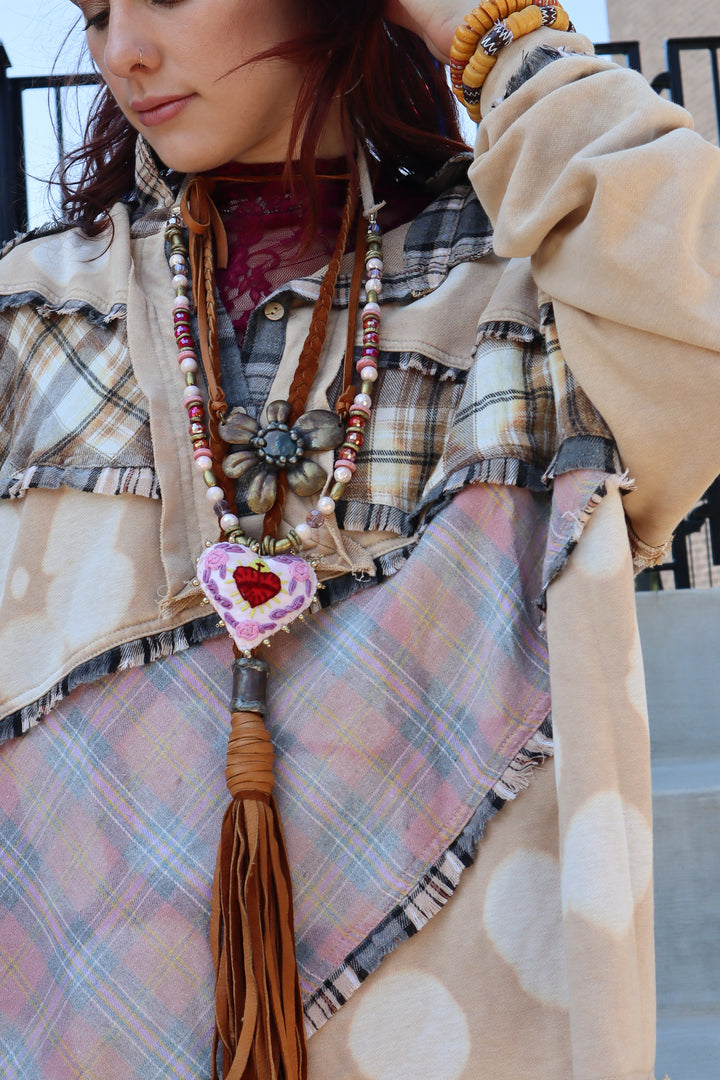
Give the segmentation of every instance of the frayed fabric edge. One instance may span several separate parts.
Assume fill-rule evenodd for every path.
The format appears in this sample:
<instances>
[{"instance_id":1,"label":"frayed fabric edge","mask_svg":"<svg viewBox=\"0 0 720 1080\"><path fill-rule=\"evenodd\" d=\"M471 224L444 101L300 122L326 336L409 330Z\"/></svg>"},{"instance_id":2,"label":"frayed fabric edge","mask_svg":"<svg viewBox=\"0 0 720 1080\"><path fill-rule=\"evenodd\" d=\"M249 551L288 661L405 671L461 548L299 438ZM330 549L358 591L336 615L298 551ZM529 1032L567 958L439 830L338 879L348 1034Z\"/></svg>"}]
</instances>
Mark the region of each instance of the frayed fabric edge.
<instances>
[{"instance_id":1,"label":"frayed fabric edge","mask_svg":"<svg viewBox=\"0 0 720 1080\"><path fill-rule=\"evenodd\" d=\"M543 576L542 591L537 602L540 609L545 611L547 591L550 585L564 569L573 551L577 545L593 513L611 491L629 492L634 489L635 483L626 470L623 474L609 474L598 484L581 509L572 515L573 527L561 550L547 567Z\"/></svg>"},{"instance_id":2,"label":"frayed fabric edge","mask_svg":"<svg viewBox=\"0 0 720 1080\"><path fill-rule=\"evenodd\" d=\"M376 928L308 998L304 1006L306 1034L308 1038L328 1021L379 966L384 958L398 946L421 930L451 899L463 873L475 860L478 845L482 839L488 823L508 801L515 799L530 783L536 768L554 754L551 720L549 716L507 766L491 790L487 793L463 830L442 856L404 898Z\"/></svg>"},{"instance_id":3,"label":"frayed fabric edge","mask_svg":"<svg viewBox=\"0 0 720 1080\"><path fill-rule=\"evenodd\" d=\"M162 631L158 634L141 638L107 650L100 655L77 666L38 698L0 720L0 743L12 738L21 736L41 722L44 716L59 702L68 696L77 685L90 683L115 672L143 666L155 660L181 652L193 645L202 643L223 633L218 627L217 616L213 614L195 620L182 626Z\"/></svg>"},{"instance_id":4,"label":"frayed fabric edge","mask_svg":"<svg viewBox=\"0 0 720 1080\"><path fill-rule=\"evenodd\" d=\"M28 490L39 489L55 490L66 487L88 493L108 495L132 494L158 500L161 496L159 482L154 467L148 466L86 467L46 465L31 466L11 477L0 486L0 499L22 499Z\"/></svg>"},{"instance_id":5,"label":"frayed fabric edge","mask_svg":"<svg viewBox=\"0 0 720 1080\"><path fill-rule=\"evenodd\" d=\"M106 326L113 322L125 320L127 315L127 304L116 302L106 311L101 311L88 300L80 299L66 300L58 304L52 303L38 291L24 291L19 293L0 295L0 312L16 309L28 304L35 305L40 316L81 315L93 325Z\"/></svg>"},{"instance_id":6,"label":"frayed fabric edge","mask_svg":"<svg viewBox=\"0 0 720 1080\"><path fill-rule=\"evenodd\" d=\"M636 534L628 520L627 523L628 532L633 560L633 568L636 574L646 569L658 567L666 561L671 550L673 537L671 536L663 543L659 545L650 545L645 542Z\"/></svg>"}]
</instances>

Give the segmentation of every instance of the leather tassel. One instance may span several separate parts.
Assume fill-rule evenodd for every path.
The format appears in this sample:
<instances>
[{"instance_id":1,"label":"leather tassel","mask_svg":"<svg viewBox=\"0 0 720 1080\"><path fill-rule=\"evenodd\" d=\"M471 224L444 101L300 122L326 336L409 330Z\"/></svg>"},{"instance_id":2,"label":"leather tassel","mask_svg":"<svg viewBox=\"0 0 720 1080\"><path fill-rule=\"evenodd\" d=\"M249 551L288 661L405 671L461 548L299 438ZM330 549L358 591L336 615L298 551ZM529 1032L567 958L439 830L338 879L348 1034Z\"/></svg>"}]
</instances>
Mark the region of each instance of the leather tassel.
<instances>
[{"instance_id":1,"label":"leather tassel","mask_svg":"<svg viewBox=\"0 0 720 1080\"><path fill-rule=\"evenodd\" d=\"M217 1064L218 1050L222 1043L222 1080L306 1080L307 1065L302 1004L296 962L291 879L279 814L273 796L273 749L263 721L267 663L247 656L236 659L233 665L234 684L226 772L226 780L233 799L224 815L213 887L210 935L216 978L216 1026L213 1047L213 1080L218 1080Z\"/></svg>"}]
</instances>

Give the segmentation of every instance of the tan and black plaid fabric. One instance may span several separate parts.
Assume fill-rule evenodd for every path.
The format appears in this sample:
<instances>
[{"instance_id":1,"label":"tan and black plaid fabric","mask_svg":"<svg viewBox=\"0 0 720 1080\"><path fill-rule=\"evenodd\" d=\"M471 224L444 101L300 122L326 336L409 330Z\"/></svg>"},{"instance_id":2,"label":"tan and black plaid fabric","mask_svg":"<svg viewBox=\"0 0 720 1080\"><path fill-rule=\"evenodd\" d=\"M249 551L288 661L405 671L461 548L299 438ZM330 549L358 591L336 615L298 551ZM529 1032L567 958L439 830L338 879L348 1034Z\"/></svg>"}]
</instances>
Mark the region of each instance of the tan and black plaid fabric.
<instances>
[{"instance_id":1,"label":"tan and black plaid fabric","mask_svg":"<svg viewBox=\"0 0 720 1080\"><path fill-rule=\"evenodd\" d=\"M510 323L480 325L476 353L459 366L447 367L416 349L381 351L374 405L366 443L352 487L352 503L338 507L346 529L389 529L409 536L426 509L450 492L477 480L537 487L550 467L606 468L614 452L607 429L566 368L554 332ZM0 463L0 496L14 497L33 487L67 486L105 493L131 492L157 498L147 404L135 378L127 345L125 307L99 313L89 299L52 307L43 296L25 293L0 297ZM455 158L430 182L436 196L407 229L402 259L385 267L383 303L407 305L443 287L455 268L487 257L492 251L492 229L465 176L468 159ZM220 319L221 357L228 400L259 415L283 354L286 323L299 303L311 304L316 298L320 275L283 285L273 295L284 307L285 319L269 322L258 307L251 318L241 352L224 311ZM136 189L129 197L132 235L140 236L159 230L173 200L172 177L162 177L145 142L138 140ZM34 247L35 259L57 259L57 235ZM349 278L340 277L334 306L348 306ZM241 489L238 506L245 511Z\"/></svg>"}]
</instances>

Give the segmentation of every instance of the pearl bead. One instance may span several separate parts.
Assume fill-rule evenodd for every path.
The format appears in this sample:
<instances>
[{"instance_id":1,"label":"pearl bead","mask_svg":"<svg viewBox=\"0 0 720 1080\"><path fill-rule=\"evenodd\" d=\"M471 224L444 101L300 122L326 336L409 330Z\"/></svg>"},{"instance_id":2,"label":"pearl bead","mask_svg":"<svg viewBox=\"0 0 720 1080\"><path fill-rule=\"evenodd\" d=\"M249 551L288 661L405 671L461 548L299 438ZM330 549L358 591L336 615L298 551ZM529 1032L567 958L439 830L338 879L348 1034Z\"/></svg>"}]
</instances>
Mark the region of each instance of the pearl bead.
<instances>
[{"instance_id":1,"label":"pearl bead","mask_svg":"<svg viewBox=\"0 0 720 1080\"><path fill-rule=\"evenodd\" d=\"M202 396L198 388L194 385L185 386L183 393L183 400L186 405L190 402L195 401L202 403Z\"/></svg>"},{"instance_id":2,"label":"pearl bead","mask_svg":"<svg viewBox=\"0 0 720 1080\"><path fill-rule=\"evenodd\" d=\"M378 270L382 272L383 268L383 260L376 256L372 256L366 260L366 266L368 270Z\"/></svg>"},{"instance_id":3,"label":"pearl bead","mask_svg":"<svg viewBox=\"0 0 720 1080\"><path fill-rule=\"evenodd\" d=\"M373 366L366 366L361 369L360 374L362 380L373 382L377 380L378 376L377 368Z\"/></svg>"},{"instance_id":4,"label":"pearl bead","mask_svg":"<svg viewBox=\"0 0 720 1080\"><path fill-rule=\"evenodd\" d=\"M209 486L206 491L206 497L210 503L214 503L223 499L224 499L224 490L218 486Z\"/></svg>"},{"instance_id":5,"label":"pearl bead","mask_svg":"<svg viewBox=\"0 0 720 1080\"><path fill-rule=\"evenodd\" d=\"M212 467L212 458L208 455L201 455L194 459L194 463L199 470L203 472Z\"/></svg>"},{"instance_id":6,"label":"pearl bead","mask_svg":"<svg viewBox=\"0 0 720 1080\"><path fill-rule=\"evenodd\" d=\"M364 305L362 316L363 323L372 316L379 318L380 316L380 307L378 303L374 302L369 302Z\"/></svg>"},{"instance_id":7,"label":"pearl bead","mask_svg":"<svg viewBox=\"0 0 720 1080\"><path fill-rule=\"evenodd\" d=\"M333 499L328 496L322 496L318 501L317 508L324 516L328 516L332 515L335 509L335 504Z\"/></svg>"},{"instance_id":8,"label":"pearl bead","mask_svg":"<svg viewBox=\"0 0 720 1080\"><path fill-rule=\"evenodd\" d=\"M185 357L180 363L180 369L185 374L197 372L198 368L198 363L194 357Z\"/></svg>"},{"instance_id":9,"label":"pearl bead","mask_svg":"<svg viewBox=\"0 0 720 1080\"><path fill-rule=\"evenodd\" d=\"M172 308L173 312L188 311L190 307L190 300L185 296L179 296L174 300Z\"/></svg>"},{"instance_id":10,"label":"pearl bead","mask_svg":"<svg viewBox=\"0 0 720 1080\"><path fill-rule=\"evenodd\" d=\"M312 545L316 544L313 538L313 531L310 525L305 522L303 522L295 526L295 531L304 546L312 544Z\"/></svg>"},{"instance_id":11,"label":"pearl bead","mask_svg":"<svg viewBox=\"0 0 720 1080\"><path fill-rule=\"evenodd\" d=\"M360 393L355 396L354 400L354 404L359 407L363 407L366 409L370 409L372 402L371 398L368 394Z\"/></svg>"},{"instance_id":12,"label":"pearl bead","mask_svg":"<svg viewBox=\"0 0 720 1080\"><path fill-rule=\"evenodd\" d=\"M366 281L365 288L365 292L367 296L372 292L379 296L382 291L382 280L379 278L370 278Z\"/></svg>"},{"instance_id":13,"label":"pearl bead","mask_svg":"<svg viewBox=\"0 0 720 1080\"><path fill-rule=\"evenodd\" d=\"M186 288L189 283L187 276L180 273L176 273L172 279L172 283L175 288Z\"/></svg>"},{"instance_id":14,"label":"pearl bead","mask_svg":"<svg viewBox=\"0 0 720 1080\"><path fill-rule=\"evenodd\" d=\"M341 483L349 483L353 476L351 469L343 465L335 468L333 474L335 480Z\"/></svg>"},{"instance_id":15,"label":"pearl bead","mask_svg":"<svg viewBox=\"0 0 720 1080\"><path fill-rule=\"evenodd\" d=\"M228 532L239 525L239 519L235 514L227 513L220 518L220 527L224 532Z\"/></svg>"}]
</instances>

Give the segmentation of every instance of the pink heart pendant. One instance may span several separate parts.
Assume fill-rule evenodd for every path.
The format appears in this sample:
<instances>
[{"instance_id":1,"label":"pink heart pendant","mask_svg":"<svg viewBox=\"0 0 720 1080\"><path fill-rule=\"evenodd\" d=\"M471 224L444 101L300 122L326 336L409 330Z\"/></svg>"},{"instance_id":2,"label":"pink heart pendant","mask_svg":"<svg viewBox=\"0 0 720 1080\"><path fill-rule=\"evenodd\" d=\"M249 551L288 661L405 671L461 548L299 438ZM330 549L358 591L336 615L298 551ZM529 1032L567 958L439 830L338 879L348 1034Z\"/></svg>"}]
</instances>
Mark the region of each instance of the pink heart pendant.
<instances>
[{"instance_id":1,"label":"pink heart pendant","mask_svg":"<svg viewBox=\"0 0 720 1080\"><path fill-rule=\"evenodd\" d=\"M201 588L224 622L232 638L242 650L251 649L292 621L310 607L317 591L317 580L314 570L303 558L290 555L263 557L243 545L221 542L206 549L198 560L197 576Z\"/></svg>"}]
</instances>

